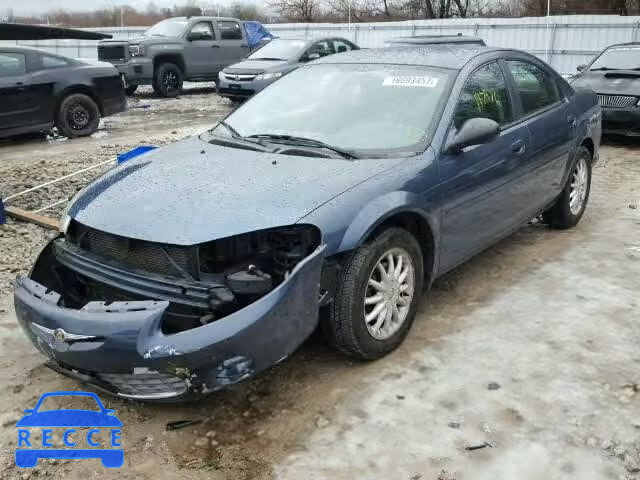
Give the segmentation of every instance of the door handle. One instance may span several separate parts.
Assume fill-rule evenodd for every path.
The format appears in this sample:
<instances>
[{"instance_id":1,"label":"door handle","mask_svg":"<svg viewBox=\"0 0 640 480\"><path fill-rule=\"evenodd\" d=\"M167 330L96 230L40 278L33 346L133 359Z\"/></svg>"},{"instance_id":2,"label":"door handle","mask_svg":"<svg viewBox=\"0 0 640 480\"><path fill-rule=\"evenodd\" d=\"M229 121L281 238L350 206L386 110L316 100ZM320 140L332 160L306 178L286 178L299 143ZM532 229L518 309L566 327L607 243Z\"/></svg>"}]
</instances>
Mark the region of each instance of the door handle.
<instances>
[{"instance_id":1,"label":"door handle","mask_svg":"<svg viewBox=\"0 0 640 480\"><path fill-rule=\"evenodd\" d=\"M212 45L211 48L220 48L220 46L218 45Z\"/></svg>"},{"instance_id":2,"label":"door handle","mask_svg":"<svg viewBox=\"0 0 640 480\"><path fill-rule=\"evenodd\" d=\"M576 126L577 123L575 115L571 114L569 116L568 114L567 121L568 123L572 128Z\"/></svg>"},{"instance_id":3,"label":"door handle","mask_svg":"<svg viewBox=\"0 0 640 480\"><path fill-rule=\"evenodd\" d=\"M524 153L526 149L526 148L525 144L523 140L517 140L512 143L511 148L512 146L512 151L519 155Z\"/></svg>"}]
</instances>

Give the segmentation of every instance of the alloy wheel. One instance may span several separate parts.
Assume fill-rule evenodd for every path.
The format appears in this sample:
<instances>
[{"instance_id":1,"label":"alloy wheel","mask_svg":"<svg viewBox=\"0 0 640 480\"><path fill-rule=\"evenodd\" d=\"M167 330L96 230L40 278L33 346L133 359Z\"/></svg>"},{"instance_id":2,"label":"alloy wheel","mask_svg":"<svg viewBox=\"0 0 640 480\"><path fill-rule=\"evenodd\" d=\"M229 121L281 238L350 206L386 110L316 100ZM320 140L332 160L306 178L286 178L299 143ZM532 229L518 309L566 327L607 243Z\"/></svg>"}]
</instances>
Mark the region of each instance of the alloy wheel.
<instances>
[{"instance_id":1,"label":"alloy wheel","mask_svg":"<svg viewBox=\"0 0 640 480\"><path fill-rule=\"evenodd\" d=\"M411 258L404 249L395 247L389 250L381 256L370 275L365 293L364 304L364 319L368 332L375 338L379 340L385 340L391 337L402 325L406 319L410 309L412 300L415 293L415 272Z\"/></svg>"},{"instance_id":2,"label":"alloy wheel","mask_svg":"<svg viewBox=\"0 0 640 480\"><path fill-rule=\"evenodd\" d=\"M580 158L572 174L569 197L569 209L573 215L578 215L584 206L588 188L588 171L587 160L584 158Z\"/></svg>"}]
</instances>

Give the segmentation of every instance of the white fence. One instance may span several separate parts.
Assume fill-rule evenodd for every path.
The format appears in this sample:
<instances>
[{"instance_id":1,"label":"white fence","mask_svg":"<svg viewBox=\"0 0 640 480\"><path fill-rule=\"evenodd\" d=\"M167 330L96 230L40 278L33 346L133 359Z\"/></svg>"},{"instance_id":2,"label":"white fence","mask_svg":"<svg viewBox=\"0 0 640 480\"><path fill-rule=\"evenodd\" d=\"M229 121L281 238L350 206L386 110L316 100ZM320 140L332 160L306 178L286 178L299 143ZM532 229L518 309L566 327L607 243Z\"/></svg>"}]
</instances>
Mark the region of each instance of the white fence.
<instances>
[{"instance_id":1,"label":"white fence","mask_svg":"<svg viewBox=\"0 0 640 480\"><path fill-rule=\"evenodd\" d=\"M488 18L431 20L420 20L400 22L340 24L280 24L266 25L269 30L280 37L299 36L342 36L350 39L362 47L372 48L384 46L387 39L399 36L443 34L458 34L475 35L484 39L488 45L516 48L530 52L547 61L562 73L574 73L578 64L586 62L607 45L640 40L640 17L620 16L578 16L563 16L504 19ZM22 42L18 43L78 58L96 58L96 41L56 40L54 41ZM115 38L131 38L141 34L145 28L127 27L117 28L95 29L101 32L113 34Z\"/></svg>"}]
</instances>

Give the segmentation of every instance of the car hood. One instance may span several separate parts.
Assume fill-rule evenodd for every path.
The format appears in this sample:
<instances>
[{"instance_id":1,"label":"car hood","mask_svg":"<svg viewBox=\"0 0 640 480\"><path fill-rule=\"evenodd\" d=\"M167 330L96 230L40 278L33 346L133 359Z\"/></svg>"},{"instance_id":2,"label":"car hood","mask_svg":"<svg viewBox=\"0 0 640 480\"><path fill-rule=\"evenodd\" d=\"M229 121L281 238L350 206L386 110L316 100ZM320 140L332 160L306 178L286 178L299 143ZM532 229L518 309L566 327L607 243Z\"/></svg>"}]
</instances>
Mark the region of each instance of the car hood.
<instances>
[{"instance_id":1,"label":"car hood","mask_svg":"<svg viewBox=\"0 0 640 480\"><path fill-rule=\"evenodd\" d=\"M291 225L321 205L354 186L401 163L405 159L366 159L356 160L295 156L257 152L213 145L194 137L148 153L113 169L81 191L68 212L69 216L86 226L125 237L176 245L193 245L229 236L273 227Z\"/></svg>"},{"instance_id":2,"label":"car hood","mask_svg":"<svg viewBox=\"0 0 640 480\"><path fill-rule=\"evenodd\" d=\"M597 72L588 71L578 76L571 84L575 87L586 87L591 89L600 94L640 96L640 71L617 70L613 71L595 71Z\"/></svg>"},{"instance_id":3,"label":"car hood","mask_svg":"<svg viewBox=\"0 0 640 480\"><path fill-rule=\"evenodd\" d=\"M280 71L290 64L290 62L285 60L246 60L232 65L223 69L224 73L235 73L240 74L269 72Z\"/></svg>"}]
</instances>

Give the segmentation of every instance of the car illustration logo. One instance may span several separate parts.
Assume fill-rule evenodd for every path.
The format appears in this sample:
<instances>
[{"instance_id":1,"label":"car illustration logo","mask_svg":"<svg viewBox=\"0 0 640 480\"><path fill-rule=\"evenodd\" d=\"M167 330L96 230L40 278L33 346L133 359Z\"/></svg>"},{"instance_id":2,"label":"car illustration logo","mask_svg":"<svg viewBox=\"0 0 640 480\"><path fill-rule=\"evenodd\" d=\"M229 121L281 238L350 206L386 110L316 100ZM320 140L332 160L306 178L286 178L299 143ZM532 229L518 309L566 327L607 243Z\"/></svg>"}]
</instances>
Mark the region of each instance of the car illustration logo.
<instances>
[{"instance_id":1,"label":"car illustration logo","mask_svg":"<svg viewBox=\"0 0 640 480\"><path fill-rule=\"evenodd\" d=\"M240 79L240 76L238 75L234 75L233 77L236 81Z\"/></svg>"},{"instance_id":2,"label":"car illustration logo","mask_svg":"<svg viewBox=\"0 0 640 480\"><path fill-rule=\"evenodd\" d=\"M123 424L115 415L114 410L105 408L96 394L91 392L71 391L61 391L59 392L49 392L42 395L34 408L25 410L25 415L17 422L18 432L18 445L15 451L15 462L19 468L34 468L40 458L57 459L100 459L105 468L120 468L124 462L124 452L121 446L121 429ZM66 397L87 397L96 403L90 402L95 409L63 409L49 410L41 408L43 401L50 397ZM62 445L54 445L53 428L63 430L57 438L62 440Z\"/></svg>"}]
</instances>

